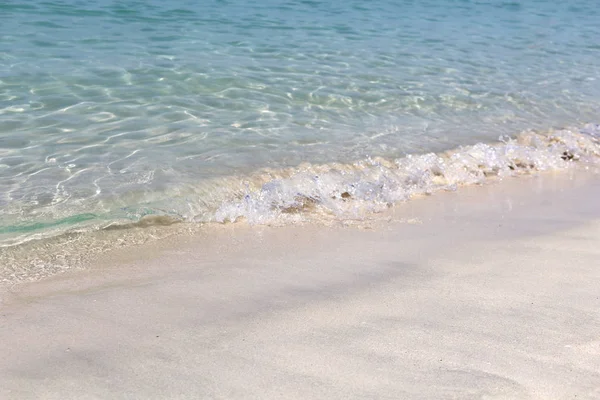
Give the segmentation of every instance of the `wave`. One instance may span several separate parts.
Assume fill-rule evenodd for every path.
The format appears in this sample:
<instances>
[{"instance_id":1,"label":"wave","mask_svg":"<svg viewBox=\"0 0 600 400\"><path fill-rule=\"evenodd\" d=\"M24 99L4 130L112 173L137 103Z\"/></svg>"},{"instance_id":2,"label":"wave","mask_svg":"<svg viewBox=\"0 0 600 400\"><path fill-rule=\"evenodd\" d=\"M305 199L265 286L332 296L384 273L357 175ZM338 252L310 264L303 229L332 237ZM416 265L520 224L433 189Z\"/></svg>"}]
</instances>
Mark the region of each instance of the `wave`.
<instances>
[{"instance_id":1,"label":"wave","mask_svg":"<svg viewBox=\"0 0 600 400\"><path fill-rule=\"evenodd\" d=\"M546 133L524 132L513 138L503 138L496 144L480 143L455 149L439 154L410 155L393 160L378 158L370 158L351 164L302 165L296 168L277 171L264 171L257 177L249 179L248 190L238 199L225 201L215 212L212 219L219 222L233 222L244 219L253 224L298 221L298 213L306 217L330 217L340 219L360 218L369 213L377 212L417 195L430 194L440 190L455 190L460 186L483 183L487 180L535 173L540 171L566 169L575 163L589 163L596 164L600 162L600 125L589 124L579 130L564 129Z\"/></svg>"},{"instance_id":2,"label":"wave","mask_svg":"<svg viewBox=\"0 0 600 400\"><path fill-rule=\"evenodd\" d=\"M577 129L561 129L543 133L528 131L511 138L506 137L493 144L479 143L450 150L442 153L414 154L395 159L369 158L349 164L335 163L316 165L306 163L293 168L277 169L264 169L245 176L232 176L216 180L203 187L211 187L210 199L200 198L189 209L201 210L187 214L156 209L135 220L100 220L88 225L66 228L62 224L54 225L54 230L30 235L24 240L0 248L0 282L8 283L35 280L86 264L97 255L115 247L135 245L177 234L195 232L209 224L235 223L242 221L252 224L283 225L293 223L313 222L350 221L377 218L378 213L416 196L431 194L443 190L456 190L461 186L485 183L504 178L533 174L543 171L568 169L578 165L600 165L600 124L589 124Z\"/></svg>"}]
</instances>

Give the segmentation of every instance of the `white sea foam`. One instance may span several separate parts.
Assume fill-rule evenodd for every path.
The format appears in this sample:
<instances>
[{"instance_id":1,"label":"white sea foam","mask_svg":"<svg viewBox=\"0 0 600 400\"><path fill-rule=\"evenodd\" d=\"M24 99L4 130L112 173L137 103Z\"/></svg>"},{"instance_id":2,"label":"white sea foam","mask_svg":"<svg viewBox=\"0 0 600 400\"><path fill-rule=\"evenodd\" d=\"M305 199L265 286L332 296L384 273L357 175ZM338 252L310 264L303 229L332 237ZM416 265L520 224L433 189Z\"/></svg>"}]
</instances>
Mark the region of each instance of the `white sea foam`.
<instances>
[{"instance_id":1,"label":"white sea foam","mask_svg":"<svg viewBox=\"0 0 600 400\"><path fill-rule=\"evenodd\" d=\"M243 219L254 224L295 222L304 217L325 216L342 219L362 218L369 213L378 212L398 202L405 201L416 195L428 194L441 190L456 190L459 186L484 183L490 179L502 178L543 171L569 168L575 162L596 164L600 162L600 125L589 124L580 130L565 129L543 134L529 131L522 133L515 138L503 138L496 144L479 143L438 154L409 155L395 160L379 158L368 159L351 164L303 165L296 168L277 171L264 171L246 180L247 189L241 198L224 202L215 212L213 220L221 222L233 222Z\"/></svg>"}]
</instances>

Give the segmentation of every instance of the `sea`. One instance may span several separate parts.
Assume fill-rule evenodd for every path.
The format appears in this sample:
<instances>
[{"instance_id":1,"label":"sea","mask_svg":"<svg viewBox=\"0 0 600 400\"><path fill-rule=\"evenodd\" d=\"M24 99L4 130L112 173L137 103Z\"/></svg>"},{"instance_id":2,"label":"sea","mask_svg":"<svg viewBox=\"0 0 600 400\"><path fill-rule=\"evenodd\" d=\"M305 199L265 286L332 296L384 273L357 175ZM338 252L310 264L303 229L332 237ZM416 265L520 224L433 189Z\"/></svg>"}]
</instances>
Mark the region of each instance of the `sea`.
<instances>
[{"instance_id":1,"label":"sea","mask_svg":"<svg viewBox=\"0 0 600 400\"><path fill-rule=\"evenodd\" d=\"M212 224L241 223L274 225L373 218L383 210L417 196L507 177L600 162L600 5L597 0L265 0L257 2L238 0L0 0L0 280L13 282L40 278L82 264L88 255L153 239L173 225L191 229Z\"/></svg>"}]
</instances>

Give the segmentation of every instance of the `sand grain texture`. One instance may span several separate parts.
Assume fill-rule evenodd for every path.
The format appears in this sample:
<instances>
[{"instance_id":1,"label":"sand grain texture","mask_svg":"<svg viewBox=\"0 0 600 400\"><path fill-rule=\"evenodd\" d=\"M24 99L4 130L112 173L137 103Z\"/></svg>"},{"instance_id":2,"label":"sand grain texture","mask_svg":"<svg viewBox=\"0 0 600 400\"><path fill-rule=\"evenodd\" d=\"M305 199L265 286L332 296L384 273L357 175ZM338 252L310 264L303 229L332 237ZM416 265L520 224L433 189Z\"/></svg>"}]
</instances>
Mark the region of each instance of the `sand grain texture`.
<instances>
[{"instance_id":1,"label":"sand grain texture","mask_svg":"<svg viewBox=\"0 0 600 400\"><path fill-rule=\"evenodd\" d=\"M17 287L3 296L0 330L0 397L8 399L147 399L152 398L297 399L600 399L600 208L600 184L597 175L576 178L549 175L437 195L395 208L394 219L418 219L421 223L377 223L372 229L305 227L265 228L229 225L206 235L108 256L89 271L66 274L43 282Z\"/></svg>"}]
</instances>

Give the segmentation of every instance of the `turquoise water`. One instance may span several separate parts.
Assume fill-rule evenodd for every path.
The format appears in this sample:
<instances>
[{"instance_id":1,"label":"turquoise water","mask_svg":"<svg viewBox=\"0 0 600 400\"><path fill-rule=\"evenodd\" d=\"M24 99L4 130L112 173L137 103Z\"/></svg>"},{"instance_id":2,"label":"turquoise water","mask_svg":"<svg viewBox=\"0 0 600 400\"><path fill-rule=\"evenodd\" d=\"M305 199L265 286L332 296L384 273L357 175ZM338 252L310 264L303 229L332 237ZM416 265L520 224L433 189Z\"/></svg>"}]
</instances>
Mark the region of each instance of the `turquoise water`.
<instances>
[{"instance_id":1,"label":"turquoise water","mask_svg":"<svg viewBox=\"0 0 600 400\"><path fill-rule=\"evenodd\" d=\"M330 198L358 196L357 182L368 182L369 174L357 175L352 163L371 163L380 156L384 161L487 142L528 129L551 129L597 121L600 108L600 10L596 0L461 1L441 0L417 1L263 1L256 4L240 0L222 1L74 1L3 0L0 4L0 239L11 244L45 232L54 235L75 226L99 227L119 221L135 221L147 215L164 215L182 221L234 221L252 201L254 215L285 197L316 199L303 189L325 170ZM382 190L382 177L365 192ZM363 194L363 203L380 197ZM300 170L305 177L288 179ZM354 184L344 178L353 173Z\"/></svg>"}]
</instances>

